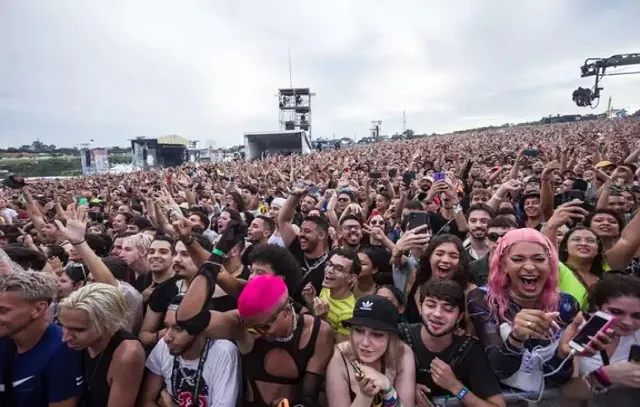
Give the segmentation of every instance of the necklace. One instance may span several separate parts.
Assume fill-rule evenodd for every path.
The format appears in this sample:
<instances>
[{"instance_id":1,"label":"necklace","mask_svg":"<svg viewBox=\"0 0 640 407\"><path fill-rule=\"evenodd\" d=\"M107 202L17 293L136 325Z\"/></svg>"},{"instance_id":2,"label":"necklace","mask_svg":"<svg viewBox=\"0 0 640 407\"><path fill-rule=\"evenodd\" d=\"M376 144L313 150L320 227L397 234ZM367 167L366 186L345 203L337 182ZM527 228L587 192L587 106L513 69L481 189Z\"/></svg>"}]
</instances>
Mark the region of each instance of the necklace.
<instances>
[{"instance_id":1,"label":"necklace","mask_svg":"<svg viewBox=\"0 0 640 407\"><path fill-rule=\"evenodd\" d=\"M294 313L293 315L292 330L291 334L286 337L280 337L272 338L269 340L276 342L285 343L291 341L294 337L297 329L298 315L299 314Z\"/></svg>"},{"instance_id":2,"label":"necklace","mask_svg":"<svg viewBox=\"0 0 640 407\"><path fill-rule=\"evenodd\" d=\"M306 268L305 266L306 272L304 277L303 275L303 279L312 271L319 267L327 258L328 256L328 252L326 252L321 256L311 265L308 262L306 255L303 255L303 261L304 261Z\"/></svg>"}]
</instances>

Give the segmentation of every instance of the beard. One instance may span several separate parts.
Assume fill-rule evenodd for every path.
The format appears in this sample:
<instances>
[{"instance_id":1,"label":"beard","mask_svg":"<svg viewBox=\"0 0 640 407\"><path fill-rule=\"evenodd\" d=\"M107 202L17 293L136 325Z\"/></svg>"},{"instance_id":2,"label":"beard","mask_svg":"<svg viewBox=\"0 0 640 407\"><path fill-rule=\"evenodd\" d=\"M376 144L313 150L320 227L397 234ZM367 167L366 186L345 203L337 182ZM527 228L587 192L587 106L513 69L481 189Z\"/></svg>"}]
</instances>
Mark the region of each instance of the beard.
<instances>
[{"instance_id":1,"label":"beard","mask_svg":"<svg viewBox=\"0 0 640 407\"><path fill-rule=\"evenodd\" d=\"M431 330L428 323L423 320L422 324L430 335L434 337L439 338L447 335L450 334L456 330L457 326L457 323L452 326L439 333L436 333Z\"/></svg>"}]
</instances>

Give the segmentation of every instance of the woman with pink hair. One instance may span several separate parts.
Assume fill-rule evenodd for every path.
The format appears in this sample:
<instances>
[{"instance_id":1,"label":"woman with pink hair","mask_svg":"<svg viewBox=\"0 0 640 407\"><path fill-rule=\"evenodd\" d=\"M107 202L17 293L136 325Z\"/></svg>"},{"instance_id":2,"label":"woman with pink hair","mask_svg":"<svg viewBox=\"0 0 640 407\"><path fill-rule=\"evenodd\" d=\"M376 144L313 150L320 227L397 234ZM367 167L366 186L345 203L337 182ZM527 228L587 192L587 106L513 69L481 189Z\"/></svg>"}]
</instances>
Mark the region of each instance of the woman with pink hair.
<instances>
[{"instance_id":1,"label":"woman with pink hair","mask_svg":"<svg viewBox=\"0 0 640 407\"><path fill-rule=\"evenodd\" d=\"M568 325L579 310L579 305L572 296L558 291L558 256L554 246L542 233L530 228L511 230L501 239L491 259L488 286L471 291L468 295L468 308L470 316L480 340L486 348L490 364L502 383L511 387L526 391L541 392L547 380L557 385L568 381L572 375L572 363L558 356L557 349L561 327Z\"/></svg>"}]
</instances>

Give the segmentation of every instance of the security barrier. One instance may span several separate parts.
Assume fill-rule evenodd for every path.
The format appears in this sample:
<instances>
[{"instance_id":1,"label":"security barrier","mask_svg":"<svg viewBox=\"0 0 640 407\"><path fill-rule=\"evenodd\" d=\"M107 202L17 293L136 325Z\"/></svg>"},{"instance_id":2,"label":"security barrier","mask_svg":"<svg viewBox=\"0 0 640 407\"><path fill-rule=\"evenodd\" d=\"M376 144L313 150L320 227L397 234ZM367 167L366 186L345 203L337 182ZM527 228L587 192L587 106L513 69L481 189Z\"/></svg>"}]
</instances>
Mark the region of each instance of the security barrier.
<instances>
[{"instance_id":1,"label":"security barrier","mask_svg":"<svg viewBox=\"0 0 640 407\"><path fill-rule=\"evenodd\" d=\"M506 390L503 394L507 407L531 407L535 406L544 407L562 407L567 405L560 392L558 389L546 389L543 393L541 398L539 393L518 392ZM453 407L457 406L462 407L463 405L457 398L436 398L434 402L436 406L449 407ZM539 402L536 401L540 398Z\"/></svg>"}]
</instances>

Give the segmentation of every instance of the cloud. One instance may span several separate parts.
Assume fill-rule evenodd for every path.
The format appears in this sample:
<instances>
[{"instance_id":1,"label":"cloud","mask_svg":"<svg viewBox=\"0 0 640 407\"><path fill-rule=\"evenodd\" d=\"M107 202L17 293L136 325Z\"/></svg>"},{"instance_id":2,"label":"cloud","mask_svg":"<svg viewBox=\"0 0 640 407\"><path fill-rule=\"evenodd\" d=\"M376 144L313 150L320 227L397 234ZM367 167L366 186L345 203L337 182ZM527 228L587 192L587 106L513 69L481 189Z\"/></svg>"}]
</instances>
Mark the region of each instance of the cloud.
<instances>
[{"instance_id":1,"label":"cloud","mask_svg":"<svg viewBox=\"0 0 640 407\"><path fill-rule=\"evenodd\" d=\"M474 1L431 2L417 1L256 1L133 1L89 2L40 0L31 2L5 2L0 13L0 108L0 146L19 145L38 138L45 143L68 146L94 139L97 145L127 145L128 139L140 136L153 137L176 133L193 140L214 140L220 147L241 144L243 132L278 129L277 88L289 86L288 49L291 48L293 86L310 87L317 95L312 102L314 136L366 136L372 120L382 120L383 133L402 131L402 111L406 112L407 126L419 132L443 132L467 127L535 119L549 114L587 112L572 103L571 92L578 86L591 87L593 80L579 78L579 67L586 58L640 51L640 28L635 21L640 12L640 3L617 1L606 2ZM603 100L612 94L614 106L637 109L640 75L605 78Z\"/></svg>"}]
</instances>

